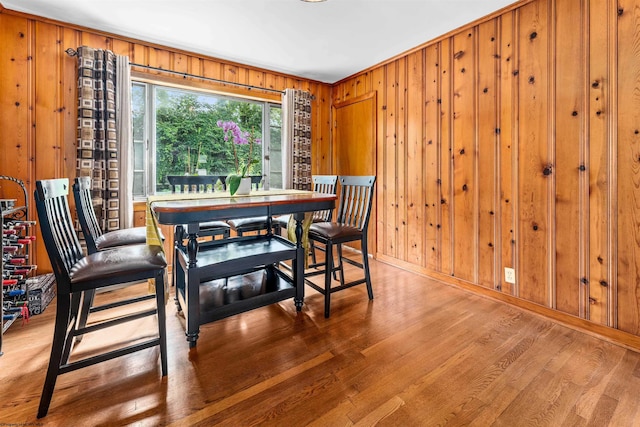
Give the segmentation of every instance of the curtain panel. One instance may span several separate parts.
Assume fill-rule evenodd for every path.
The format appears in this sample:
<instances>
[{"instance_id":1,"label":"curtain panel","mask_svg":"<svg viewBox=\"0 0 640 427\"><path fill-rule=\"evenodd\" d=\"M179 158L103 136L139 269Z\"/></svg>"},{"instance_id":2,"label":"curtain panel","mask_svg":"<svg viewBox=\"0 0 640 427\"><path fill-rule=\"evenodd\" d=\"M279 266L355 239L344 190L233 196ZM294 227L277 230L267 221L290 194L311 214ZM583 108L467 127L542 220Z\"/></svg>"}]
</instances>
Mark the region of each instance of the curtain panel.
<instances>
[{"instance_id":1,"label":"curtain panel","mask_svg":"<svg viewBox=\"0 0 640 427\"><path fill-rule=\"evenodd\" d=\"M283 113L283 187L304 190L312 190L311 161L311 107L312 95L305 91L293 89L286 89L283 95L282 109Z\"/></svg>"},{"instance_id":2,"label":"curtain panel","mask_svg":"<svg viewBox=\"0 0 640 427\"><path fill-rule=\"evenodd\" d=\"M116 55L116 131L117 145L120 155L119 168L120 166L120 224L121 228L129 228L133 227L133 170L134 168L133 143L132 105L131 98L132 86L129 60L128 56Z\"/></svg>"},{"instance_id":3,"label":"curtain panel","mask_svg":"<svg viewBox=\"0 0 640 427\"><path fill-rule=\"evenodd\" d=\"M122 182L124 174L123 167L130 162L131 139L130 76L128 58L124 67L122 59L117 61L117 55L110 51L83 46L78 49L78 125L77 176L91 176L93 189L92 193L94 209L103 231L110 231L131 226L132 219L132 200L123 189L131 185L130 179ZM126 90L116 95L118 88ZM118 81L119 73L125 80ZM124 111L124 117L116 117ZM118 72L117 62L121 63Z\"/></svg>"}]
</instances>

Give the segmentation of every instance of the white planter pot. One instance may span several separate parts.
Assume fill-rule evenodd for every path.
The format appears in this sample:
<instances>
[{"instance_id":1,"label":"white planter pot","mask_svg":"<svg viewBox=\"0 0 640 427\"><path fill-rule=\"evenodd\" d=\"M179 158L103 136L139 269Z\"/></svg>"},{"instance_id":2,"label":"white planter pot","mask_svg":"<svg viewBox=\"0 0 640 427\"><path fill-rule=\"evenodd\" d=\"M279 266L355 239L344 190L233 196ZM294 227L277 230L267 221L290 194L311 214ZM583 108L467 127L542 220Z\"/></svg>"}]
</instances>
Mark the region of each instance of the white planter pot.
<instances>
[{"instance_id":1,"label":"white planter pot","mask_svg":"<svg viewBox=\"0 0 640 427\"><path fill-rule=\"evenodd\" d=\"M239 186L235 194L236 195L248 195L250 194L251 186L251 178L249 177L244 177L246 178L241 178L241 181Z\"/></svg>"}]
</instances>

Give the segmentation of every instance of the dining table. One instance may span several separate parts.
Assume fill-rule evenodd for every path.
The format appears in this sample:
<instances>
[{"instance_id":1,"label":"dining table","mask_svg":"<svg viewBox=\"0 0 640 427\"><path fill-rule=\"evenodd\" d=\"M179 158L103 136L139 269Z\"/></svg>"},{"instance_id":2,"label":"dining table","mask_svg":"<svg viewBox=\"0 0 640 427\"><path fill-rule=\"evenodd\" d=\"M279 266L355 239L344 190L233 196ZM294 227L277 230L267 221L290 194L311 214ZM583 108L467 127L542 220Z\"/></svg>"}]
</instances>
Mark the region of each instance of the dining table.
<instances>
[{"instance_id":1,"label":"dining table","mask_svg":"<svg viewBox=\"0 0 640 427\"><path fill-rule=\"evenodd\" d=\"M174 260L176 295L176 303L185 316L185 334L190 348L195 347L200 333L200 325L291 298L298 312L302 310L304 299L304 261L306 257L302 242L313 212L335 208L336 195L300 190L254 190L248 195L231 195L227 192L207 193L178 193L149 196L147 200L147 244L162 245L157 233L159 224L175 226ZM269 226L265 234L232 237L202 242L198 235L201 223L222 220L266 216ZM272 218L290 213L295 222L293 237L288 239L273 232ZM216 298L201 298L202 290L214 283L218 283ZM291 264L290 269L279 267L288 260ZM253 276L257 284L247 285Z\"/></svg>"}]
</instances>

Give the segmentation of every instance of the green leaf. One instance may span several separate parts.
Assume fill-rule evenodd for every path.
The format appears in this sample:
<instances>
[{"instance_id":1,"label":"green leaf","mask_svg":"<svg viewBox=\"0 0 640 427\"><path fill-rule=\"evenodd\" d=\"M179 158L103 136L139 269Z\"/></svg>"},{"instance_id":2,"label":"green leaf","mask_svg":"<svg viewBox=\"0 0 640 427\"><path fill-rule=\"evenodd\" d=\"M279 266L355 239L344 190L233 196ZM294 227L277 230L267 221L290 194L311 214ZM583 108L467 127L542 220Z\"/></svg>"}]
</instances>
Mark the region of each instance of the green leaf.
<instances>
[{"instance_id":1,"label":"green leaf","mask_svg":"<svg viewBox=\"0 0 640 427\"><path fill-rule=\"evenodd\" d=\"M232 195L234 195L237 191L239 187L241 181L241 177L239 175L233 174L234 175L230 175L227 177L227 181L231 196Z\"/></svg>"}]
</instances>

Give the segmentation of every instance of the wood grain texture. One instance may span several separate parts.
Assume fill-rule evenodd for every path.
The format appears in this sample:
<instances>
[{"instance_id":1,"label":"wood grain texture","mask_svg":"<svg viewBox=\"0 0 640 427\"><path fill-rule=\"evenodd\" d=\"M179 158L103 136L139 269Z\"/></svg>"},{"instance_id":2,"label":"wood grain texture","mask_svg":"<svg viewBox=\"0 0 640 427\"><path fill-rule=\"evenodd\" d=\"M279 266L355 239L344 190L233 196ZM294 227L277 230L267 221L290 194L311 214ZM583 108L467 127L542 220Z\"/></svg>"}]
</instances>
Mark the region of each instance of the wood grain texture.
<instances>
[{"instance_id":1,"label":"wood grain texture","mask_svg":"<svg viewBox=\"0 0 640 427\"><path fill-rule=\"evenodd\" d=\"M640 76L640 3L636 0L537 0L520 3L503 12L447 34L332 86L335 96L349 92L365 73L378 73L384 80L373 88L391 109L378 118L378 134L388 143L378 151L379 182L386 182L383 210L389 219L406 204L410 209L413 186L388 186L422 166L425 170L420 187L425 200L425 227L424 262L411 261L412 242L399 240L402 215L393 223L385 220L378 244L380 258L426 274L454 276L473 284L584 319L640 335L640 259L637 255L639 212L637 149L640 106L638 99ZM399 158L401 151L388 144L397 134L417 135L413 107L402 115L397 102L399 70L422 52L425 58L423 74L424 156L419 165L413 157ZM517 276L515 285L504 281L504 267L515 268ZM461 186L466 184L473 196L466 198ZM420 105L409 91L410 105ZM494 137L496 148L486 150ZM470 33L474 42L466 45ZM495 54L495 64L487 57Z\"/></svg>"},{"instance_id":2,"label":"wood grain texture","mask_svg":"<svg viewBox=\"0 0 640 427\"><path fill-rule=\"evenodd\" d=\"M425 255L426 259L425 266L431 270L437 270L439 266L441 247L439 242L441 214L440 205L440 155L440 106L438 89L440 80L439 64L439 50L435 44L425 49L425 111L425 141L424 153L425 157L422 163L424 170L424 183L421 187L424 193L425 201Z\"/></svg>"},{"instance_id":3,"label":"wood grain texture","mask_svg":"<svg viewBox=\"0 0 640 427\"><path fill-rule=\"evenodd\" d=\"M550 161L548 142L548 107L549 99L548 86L550 82L548 76L548 1L542 0L527 5L519 10L520 24L518 38L520 64L518 68L519 99L518 190L518 241L516 242L520 256L517 274L519 296L542 305L550 305L548 249L549 234L549 205L548 190L555 172L554 166Z\"/></svg>"},{"instance_id":4,"label":"wood grain texture","mask_svg":"<svg viewBox=\"0 0 640 427\"><path fill-rule=\"evenodd\" d=\"M0 82L0 140L2 172L23 179L32 186L37 174L31 158L35 150L62 176L75 171L74 60L62 53L65 48L86 44L129 53L132 61L164 68L176 67L209 77L254 83L271 88L297 87L314 92L312 161L314 173L334 173L332 105L376 91L377 256L414 270L440 277L458 273L481 293L491 290L491 275L503 295L588 319L597 331L601 324L640 336L640 261L637 231L640 219L638 125L640 121L640 2L636 0L527 0L485 19L452 32L337 83L329 85L124 38L120 38L0 9L0 59L3 73ZM472 162L452 160L453 150L469 140L476 141ZM462 179L469 179L473 195L471 209L457 192ZM455 59L456 47L470 31L475 39L463 57ZM487 132L491 121L497 121L494 159L485 148L492 137ZM504 282L504 267L515 267L518 281L512 285ZM195 86L235 93L233 87L188 81ZM54 131L43 146L36 146L36 136L42 128ZM471 71L462 77L457 64L472 56ZM498 64L492 72L486 54L494 51ZM458 264L468 253L477 259L471 264ZM38 248L39 264L46 268L43 249ZM467 82L475 99L467 105ZM424 58L422 72L418 71L416 58ZM425 206L421 217L416 202L420 199ZM147 77L167 79L158 73L148 72ZM64 109L62 113L50 113L50 107ZM471 236L461 232L473 224ZM486 211L494 204L496 218ZM459 107L465 119L455 119ZM33 64L37 55L46 63ZM423 84L422 95L412 92ZM495 41L487 38L495 27ZM62 84L47 81L58 77ZM488 247L492 234L494 249ZM469 219L460 212L472 212Z\"/></svg>"},{"instance_id":5,"label":"wood grain texture","mask_svg":"<svg viewBox=\"0 0 640 427\"><path fill-rule=\"evenodd\" d=\"M312 123L314 127L312 159L322 159L330 144L330 115L331 87L326 84L259 69L231 64L211 58L111 35L89 29L70 26L60 23L2 9L0 16L0 61L2 68L0 79L0 152L0 173L16 177L26 183L30 197L33 193L33 185L37 179L64 177L73 178L76 172L77 87L77 60L63 52L69 48L75 49L82 45L113 50L119 54L129 55L132 62L159 68L249 84L259 87L270 85L272 89L283 90L288 87L295 87L312 92L315 97L312 106ZM278 102L281 98L276 95L205 82L193 78L169 77L163 73L134 67L133 72L138 77L152 78L175 85L191 85L198 88ZM39 265L41 272L51 271L43 245L37 243L33 261ZM324 161L314 162L312 172L318 174L331 173L331 163ZM35 220L35 208L31 214Z\"/></svg>"},{"instance_id":6,"label":"wood grain texture","mask_svg":"<svg viewBox=\"0 0 640 427\"><path fill-rule=\"evenodd\" d=\"M613 219L609 214L609 203L611 195L609 176L611 172L610 153L611 144L608 138L613 120L613 110L608 107L609 102L608 95L612 89L609 74L608 61L589 61L589 79L586 83L589 88L587 117L589 134L588 139L589 204L588 265L589 278L588 307L588 318L594 322L611 326L610 319L612 304L610 296L614 283L610 283L611 263L609 245L609 229ZM611 16L617 19L611 4L607 2L594 2L589 5L589 58L609 58L611 48L608 37L611 26Z\"/></svg>"},{"instance_id":7,"label":"wood grain texture","mask_svg":"<svg viewBox=\"0 0 640 427\"><path fill-rule=\"evenodd\" d=\"M516 198L517 178L517 158L518 90L518 78L514 72L517 68L518 60L515 35L517 23L517 10L501 16L498 22L500 31L499 105L499 119L496 131L499 141L498 191L500 219L497 233L500 237L499 283L498 289L508 294L517 295L517 288L504 280L504 268L517 268L516 257L517 253L514 249L517 238L517 228L515 224L517 202ZM480 223L481 228L485 223Z\"/></svg>"},{"instance_id":8,"label":"wood grain texture","mask_svg":"<svg viewBox=\"0 0 640 427\"><path fill-rule=\"evenodd\" d=\"M479 25L476 44L474 48L477 52L478 81L475 90L477 98L476 118L477 158L477 168L474 179L477 183L475 196L477 207L477 229L478 237L476 261L477 283L484 287L495 288L498 282L500 274L496 274L497 255L496 250L498 240L496 234L497 210L496 191L497 181L496 174L499 150L497 129L499 125L498 120L498 73L500 62L498 51L499 44L496 21L492 21Z\"/></svg>"},{"instance_id":9,"label":"wood grain texture","mask_svg":"<svg viewBox=\"0 0 640 427\"><path fill-rule=\"evenodd\" d=\"M2 365L21 369L2 369L0 388L0 419L3 423L61 425L117 425L227 426L248 425L447 425L632 425L638 420L640 354L567 328L535 314L375 261L371 265L376 300L369 301L364 287L356 287L333 295L331 319L323 318L323 296L308 289L302 313L297 313L292 301L285 301L202 326L198 347L190 351L184 337L183 321L172 303L168 303L168 377L161 378L157 350L148 350L60 376L48 416L38 421L35 417L48 357L56 302L24 326L14 325L4 337ZM87 334L77 349L87 353L100 346L153 334L155 320L147 319L119 328L107 336ZM136 290L131 287L97 295L103 303ZM145 292L146 284L141 284L136 291Z\"/></svg>"},{"instance_id":10,"label":"wood grain texture","mask_svg":"<svg viewBox=\"0 0 640 427\"><path fill-rule=\"evenodd\" d=\"M423 266L426 251L424 242L426 226L424 194L422 186L425 181L424 175L425 169L423 165L424 154L423 149L425 145L423 121L424 115L423 109L424 103L424 51L419 51L409 56L407 64L407 83L406 100L407 106L406 175L405 185L407 189L406 210L406 247L407 253L405 259L414 264Z\"/></svg>"},{"instance_id":11,"label":"wood grain texture","mask_svg":"<svg viewBox=\"0 0 640 427\"><path fill-rule=\"evenodd\" d=\"M477 36L474 28L453 37L452 44L453 59L451 63L452 89L452 149L450 153L452 168L452 220L453 276L476 283L477 275L475 270L477 251L477 224L478 210L475 194L478 185L476 174L478 151L477 147L476 82L477 78L475 40Z\"/></svg>"},{"instance_id":12,"label":"wood grain texture","mask_svg":"<svg viewBox=\"0 0 640 427\"><path fill-rule=\"evenodd\" d=\"M403 58L398 60L397 65L397 74L396 95L397 99L396 108L396 122L395 126L396 142L395 164L396 174L395 178L396 184L396 202L395 204L396 214L394 226L396 230L396 256L402 260L406 260L409 244L409 240L407 234L407 212L408 206L409 188L406 183L408 178L407 174L408 156L407 139L408 119L409 113L407 107L407 78L408 58Z\"/></svg>"},{"instance_id":13,"label":"wood grain texture","mask_svg":"<svg viewBox=\"0 0 640 427\"><path fill-rule=\"evenodd\" d=\"M440 186L439 190L440 208L440 218L439 229L440 235L441 255L439 271L448 274L454 275L453 244L453 177L452 156L453 152L452 137L453 110L452 105L452 44L452 40L443 40L439 45L439 51L440 85L438 102L440 106L440 142L439 159L440 165L439 174Z\"/></svg>"},{"instance_id":14,"label":"wood grain texture","mask_svg":"<svg viewBox=\"0 0 640 427\"><path fill-rule=\"evenodd\" d=\"M384 224L383 237L383 249L378 249L383 253L396 258L398 257L397 240L397 221L398 217L397 208L397 145L397 95L398 67L395 63L385 67L385 87L384 108L385 114L383 118L384 122L384 152L382 158L383 175L376 179L383 191L383 211L380 215Z\"/></svg>"},{"instance_id":15,"label":"wood grain texture","mask_svg":"<svg viewBox=\"0 0 640 427\"><path fill-rule=\"evenodd\" d=\"M581 9L582 0L570 0L555 3L556 25L556 36L555 87L555 167L553 176L555 183L555 286L556 309L584 317L585 302L584 298L587 293L586 273L580 257L582 253L581 227L583 223L582 188L582 178L587 176L584 155L586 143L583 124L585 109L583 96L585 85L583 66L584 62L582 16L574 12Z\"/></svg>"},{"instance_id":16,"label":"wood grain texture","mask_svg":"<svg viewBox=\"0 0 640 427\"><path fill-rule=\"evenodd\" d=\"M636 1L627 0L618 2L618 20L619 32L626 35L617 39L619 56L625 60L618 63L618 103L626 107L618 109L617 137L619 141L625 141L617 146L617 171L618 233L617 237L618 251L618 327L622 330L640 335L640 130L638 124L640 120L640 4Z\"/></svg>"}]
</instances>

